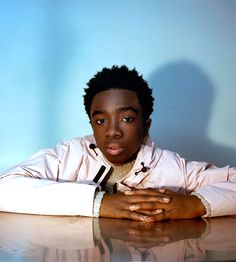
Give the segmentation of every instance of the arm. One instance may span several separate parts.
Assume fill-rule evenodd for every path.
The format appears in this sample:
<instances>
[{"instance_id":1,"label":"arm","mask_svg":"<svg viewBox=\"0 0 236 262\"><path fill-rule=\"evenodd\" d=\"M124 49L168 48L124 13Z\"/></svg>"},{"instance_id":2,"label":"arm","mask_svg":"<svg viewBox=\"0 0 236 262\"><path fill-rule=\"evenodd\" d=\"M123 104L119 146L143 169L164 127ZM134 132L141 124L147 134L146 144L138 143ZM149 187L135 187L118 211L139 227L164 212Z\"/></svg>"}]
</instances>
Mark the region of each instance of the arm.
<instances>
[{"instance_id":1,"label":"arm","mask_svg":"<svg viewBox=\"0 0 236 262\"><path fill-rule=\"evenodd\" d=\"M207 165L205 169L201 170L197 173L192 174L187 176L187 180L186 182L189 189L189 194L195 194L209 203L210 208L209 216L222 216L236 214L236 205L235 201L236 195L236 168L225 166L227 167L219 168L211 165ZM199 165L195 162L190 162L187 166L187 172L190 172L191 168L191 165ZM196 167L196 172L199 170ZM197 186L193 187L194 183Z\"/></svg>"},{"instance_id":2,"label":"arm","mask_svg":"<svg viewBox=\"0 0 236 262\"><path fill-rule=\"evenodd\" d=\"M47 215L74 215L93 216L93 203L96 186L89 185L69 182L59 182L43 179L38 179L21 176L10 176L0 180L0 211L19 213Z\"/></svg>"},{"instance_id":3,"label":"arm","mask_svg":"<svg viewBox=\"0 0 236 262\"><path fill-rule=\"evenodd\" d=\"M161 203L157 202L141 203L134 207L133 211L151 215L156 210L162 210L163 212L152 217L151 220L156 221L167 219L193 218L207 215L208 216L220 216L236 214L236 204L234 199L236 198L236 170L233 168L218 168L208 165L204 166L196 162L192 162L191 164L197 165L186 177L186 184L189 192L185 195L168 190L161 190L159 191L154 189L134 190L130 192L126 192L126 194L139 195L145 197L146 194L156 196L162 194L171 199L170 203ZM194 192L194 194L190 193ZM209 204L209 211L208 209Z\"/></svg>"},{"instance_id":4,"label":"arm","mask_svg":"<svg viewBox=\"0 0 236 262\"><path fill-rule=\"evenodd\" d=\"M81 147L77 146L76 152L69 152L76 149L69 147L69 144L61 143L54 149L49 149L41 150L28 160L8 171L7 171L0 176L0 211L35 214L52 215L76 215L93 216L93 202L96 189L95 185L80 184L76 182L76 178L77 174L76 170L80 156L83 152ZM57 181L70 181L68 182L59 182ZM68 157L69 153L72 157Z\"/></svg>"}]
</instances>

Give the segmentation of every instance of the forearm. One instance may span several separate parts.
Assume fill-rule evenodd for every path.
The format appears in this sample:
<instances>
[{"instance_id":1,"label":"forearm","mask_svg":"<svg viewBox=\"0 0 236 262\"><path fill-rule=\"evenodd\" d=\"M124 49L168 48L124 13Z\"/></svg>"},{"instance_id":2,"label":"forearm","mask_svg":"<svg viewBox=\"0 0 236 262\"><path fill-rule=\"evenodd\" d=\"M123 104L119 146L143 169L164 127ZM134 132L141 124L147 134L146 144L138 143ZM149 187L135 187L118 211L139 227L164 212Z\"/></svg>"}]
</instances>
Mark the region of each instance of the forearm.
<instances>
[{"instance_id":1,"label":"forearm","mask_svg":"<svg viewBox=\"0 0 236 262\"><path fill-rule=\"evenodd\" d=\"M236 214L236 205L235 201L236 197L236 168L223 167L225 168L218 168L210 169L209 171L205 171L205 175L202 177L206 177L208 183L201 183L204 181L198 181L199 187L194 189L194 192L191 194L196 194L202 201L206 208L207 213L204 215L213 217L220 216L231 215Z\"/></svg>"},{"instance_id":2,"label":"forearm","mask_svg":"<svg viewBox=\"0 0 236 262\"><path fill-rule=\"evenodd\" d=\"M96 186L69 182L59 183L54 181L17 176L11 176L0 180L0 211L20 213L24 213L46 215L72 215L93 216L93 207L94 195L96 190Z\"/></svg>"},{"instance_id":3,"label":"forearm","mask_svg":"<svg viewBox=\"0 0 236 262\"><path fill-rule=\"evenodd\" d=\"M235 203L236 195L236 183L227 183L221 182L223 183L219 183L212 185L207 186L196 191L199 194L209 203L211 210L209 216L214 217L218 216L235 215L236 213L236 201Z\"/></svg>"}]
</instances>

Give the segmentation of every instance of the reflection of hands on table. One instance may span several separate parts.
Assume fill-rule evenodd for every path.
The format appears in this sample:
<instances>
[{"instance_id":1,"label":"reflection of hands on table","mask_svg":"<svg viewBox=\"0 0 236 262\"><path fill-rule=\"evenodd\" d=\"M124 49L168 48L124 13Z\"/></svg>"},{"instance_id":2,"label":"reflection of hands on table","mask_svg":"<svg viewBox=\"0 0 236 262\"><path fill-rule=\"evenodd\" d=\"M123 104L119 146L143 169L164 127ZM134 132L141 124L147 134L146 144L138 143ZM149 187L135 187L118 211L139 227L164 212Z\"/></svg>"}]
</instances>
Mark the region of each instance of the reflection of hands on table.
<instances>
[{"instance_id":1,"label":"reflection of hands on table","mask_svg":"<svg viewBox=\"0 0 236 262\"><path fill-rule=\"evenodd\" d=\"M138 221L127 220L121 219L116 219L100 218L99 222L102 236L106 239L114 239L121 240L125 241L127 245L136 247L149 248L156 246L163 246L170 243L175 242L179 240L190 238L200 238L205 231L206 227L206 223L201 219L177 220L172 220L153 223L146 223Z\"/></svg>"}]
</instances>

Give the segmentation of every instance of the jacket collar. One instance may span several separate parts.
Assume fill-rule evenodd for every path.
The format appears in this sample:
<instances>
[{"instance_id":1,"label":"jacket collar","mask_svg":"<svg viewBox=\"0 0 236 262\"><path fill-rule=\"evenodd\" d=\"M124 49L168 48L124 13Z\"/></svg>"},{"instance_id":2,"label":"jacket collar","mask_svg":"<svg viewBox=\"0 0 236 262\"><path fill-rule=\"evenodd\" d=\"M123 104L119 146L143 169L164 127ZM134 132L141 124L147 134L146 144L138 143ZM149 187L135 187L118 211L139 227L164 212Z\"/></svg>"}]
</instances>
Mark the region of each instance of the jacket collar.
<instances>
[{"instance_id":1,"label":"jacket collar","mask_svg":"<svg viewBox=\"0 0 236 262\"><path fill-rule=\"evenodd\" d=\"M147 136L144 140L144 141L140 148L135 162L133 167L129 173L124 177L122 178L120 182L125 185L129 187L134 187L142 181L150 172L154 167L158 161L161 156L162 152L162 150L157 147L150 137L151 136ZM111 167L109 163L105 158L100 150L96 145L96 143L95 139L93 135L86 137L88 150L90 151L92 156L98 160L103 163L104 168L105 168L110 171ZM103 177L100 179L102 180L105 178ZM101 181L98 182L101 183Z\"/></svg>"}]
</instances>

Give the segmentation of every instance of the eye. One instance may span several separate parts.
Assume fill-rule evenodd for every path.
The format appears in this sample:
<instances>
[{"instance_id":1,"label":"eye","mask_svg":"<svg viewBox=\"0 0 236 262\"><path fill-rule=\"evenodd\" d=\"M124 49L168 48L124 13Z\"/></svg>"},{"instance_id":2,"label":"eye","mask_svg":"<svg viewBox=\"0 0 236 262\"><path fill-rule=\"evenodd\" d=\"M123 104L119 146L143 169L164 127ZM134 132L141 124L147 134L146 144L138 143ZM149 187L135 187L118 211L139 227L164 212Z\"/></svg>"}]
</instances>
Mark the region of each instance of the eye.
<instances>
[{"instance_id":1,"label":"eye","mask_svg":"<svg viewBox=\"0 0 236 262\"><path fill-rule=\"evenodd\" d=\"M124 122L129 123L133 122L135 118L133 117L128 116L126 117L125 117L121 120Z\"/></svg>"},{"instance_id":2,"label":"eye","mask_svg":"<svg viewBox=\"0 0 236 262\"><path fill-rule=\"evenodd\" d=\"M103 118L95 120L95 122L96 124L101 125L107 122L106 119L101 119Z\"/></svg>"}]
</instances>

